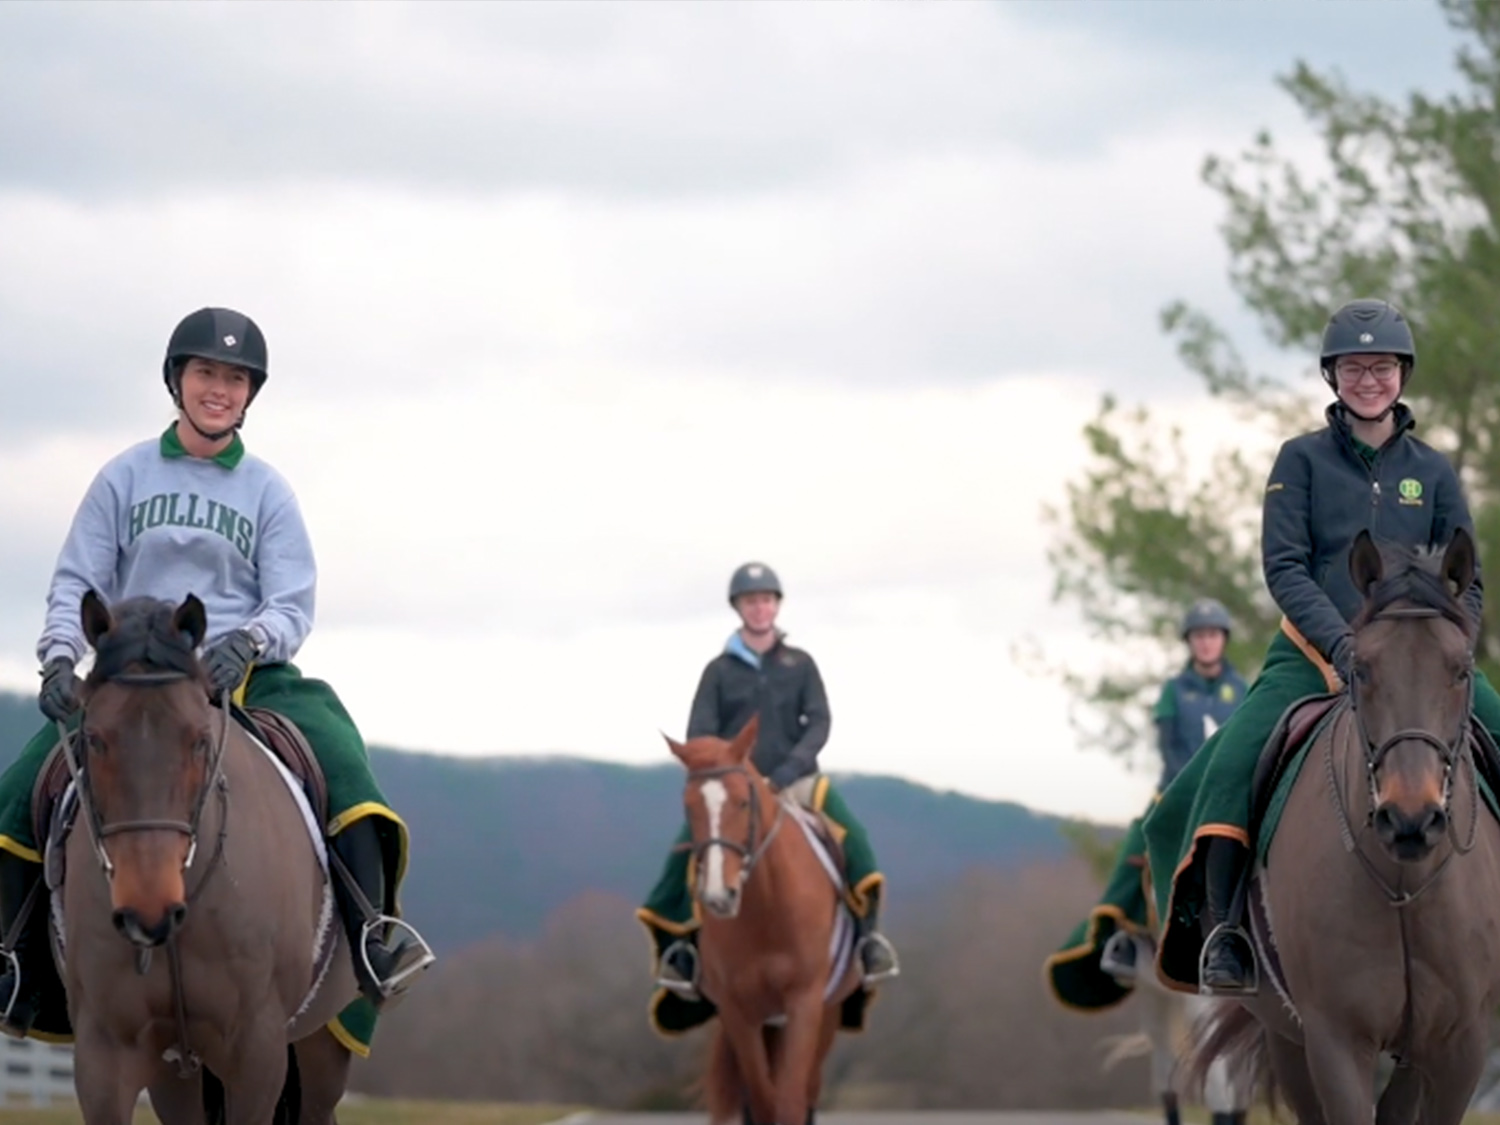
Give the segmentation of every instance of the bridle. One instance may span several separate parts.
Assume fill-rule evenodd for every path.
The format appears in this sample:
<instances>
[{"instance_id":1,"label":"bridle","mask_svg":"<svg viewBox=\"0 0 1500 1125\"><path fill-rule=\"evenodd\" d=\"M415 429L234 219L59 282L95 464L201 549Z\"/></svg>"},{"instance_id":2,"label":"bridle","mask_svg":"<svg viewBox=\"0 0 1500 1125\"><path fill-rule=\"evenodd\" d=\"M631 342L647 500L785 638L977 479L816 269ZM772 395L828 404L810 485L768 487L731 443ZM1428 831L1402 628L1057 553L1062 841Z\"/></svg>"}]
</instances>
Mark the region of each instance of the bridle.
<instances>
[{"instance_id":1,"label":"bridle","mask_svg":"<svg viewBox=\"0 0 1500 1125\"><path fill-rule=\"evenodd\" d=\"M712 836L687 846L694 860L701 865L708 850L714 847L720 847L739 855L742 861L736 888L743 889L783 823L785 808L778 800L772 824L761 837L761 821L760 788L750 770L742 764L688 771L687 778L689 783L713 780L733 775L744 775L749 782L749 810L750 822L746 840L742 843L719 836Z\"/></svg>"},{"instance_id":2,"label":"bridle","mask_svg":"<svg viewBox=\"0 0 1500 1125\"><path fill-rule=\"evenodd\" d=\"M1364 827L1371 827L1379 801L1378 770L1397 744L1412 742L1424 744L1437 751L1443 766L1442 807L1451 822L1454 775L1466 760L1474 811L1467 839L1455 846L1415 890L1405 891L1394 889L1356 843L1342 790L1336 781L1332 755L1334 738L1328 740L1325 759L1344 846L1359 858L1367 873L1394 907L1408 906L1432 886L1442 874L1455 855L1468 854L1476 843L1479 818L1476 764L1471 755L1466 755L1475 686L1470 652L1469 699L1453 738L1446 742L1432 732L1418 728L1400 729L1377 745L1369 735L1360 706L1359 678L1350 676L1348 706L1363 755L1370 804ZM1431 619L1446 617L1437 608L1405 607L1384 610L1372 616L1369 621Z\"/></svg>"},{"instance_id":3,"label":"bridle","mask_svg":"<svg viewBox=\"0 0 1500 1125\"><path fill-rule=\"evenodd\" d=\"M186 872L192 865L196 854L202 817L210 793L218 793L222 812L227 813L228 789L222 770L230 719L226 692L219 712L221 722L205 778L196 795L189 819L181 820L155 818L118 821L105 824L100 815L80 745L85 739L86 710L77 738L70 737L63 722L56 722L64 755L97 861L108 880L113 880L114 865L106 849L105 841L114 836L146 831L175 831L188 837L189 845L180 870ZM164 686L190 679L187 672L167 670L147 672L118 673L101 681L128 687L153 687ZM220 831L216 849L204 877L188 896L189 904L200 893L221 858L228 815L220 817Z\"/></svg>"},{"instance_id":4,"label":"bridle","mask_svg":"<svg viewBox=\"0 0 1500 1125\"><path fill-rule=\"evenodd\" d=\"M83 816L92 848L107 882L112 883L115 868L104 843L111 837L146 831L172 831L188 836L188 847L180 870L186 873L196 858L202 817L211 792L217 794L220 808L219 826L213 853L196 885L185 893L185 906L194 903L222 863L228 828L229 793L222 765L231 721L229 692L223 691L219 701L220 725L204 780L197 793L188 820L145 818L104 823L99 813L80 745L86 741L86 707L75 739L61 720L56 723L79 809ZM201 1068L201 1058L188 1044L187 1023L178 935L174 927L165 940L176 1023L177 1043L164 1057L169 1058L175 1050L179 1077L189 1078ZM103 677L100 681L138 688L160 687L192 679L189 673L172 669L146 672L125 672ZM143 976L150 970L152 948L137 948L136 971Z\"/></svg>"}]
</instances>

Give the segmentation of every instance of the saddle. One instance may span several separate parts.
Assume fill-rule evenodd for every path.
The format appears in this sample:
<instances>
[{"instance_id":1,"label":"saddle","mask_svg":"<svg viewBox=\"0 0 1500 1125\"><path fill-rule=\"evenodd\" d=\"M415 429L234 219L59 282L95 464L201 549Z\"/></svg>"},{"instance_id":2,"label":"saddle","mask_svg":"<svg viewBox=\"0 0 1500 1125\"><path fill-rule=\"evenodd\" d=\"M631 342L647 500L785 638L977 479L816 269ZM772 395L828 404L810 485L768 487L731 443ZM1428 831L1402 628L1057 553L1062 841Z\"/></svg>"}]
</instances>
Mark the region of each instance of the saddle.
<instances>
[{"instance_id":1,"label":"saddle","mask_svg":"<svg viewBox=\"0 0 1500 1125\"><path fill-rule=\"evenodd\" d=\"M1347 705L1348 695L1341 692L1308 696L1296 701L1281 715L1258 760L1251 792L1251 817L1248 826L1252 835L1257 834L1280 781L1304 744L1335 712L1340 705Z\"/></svg>"},{"instance_id":2,"label":"saddle","mask_svg":"<svg viewBox=\"0 0 1500 1125\"><path fill-rule=\"evenodd\" d=\"M824 813L820 810L799 805L819 842L825 847L836 868L843 876L847 887L847 864L842 842L843 831Z\"/></svg>"},{"instance_id":3,"label":"saddle","mask_svg":"<svg viewBox=\"0 0 1500 1125\"><path fill-rule=\"evenodd\" d=\"M306 738L295 724L283 716L264 708L243 709L232 705L231 712L234 719L258 741L270 749L299 782L320 825L328 824L328 794L326 778ZM76 806L63 810L64 815L58 817L59 805L72 779L60 741L48 755L35 783L32 796L32 816L34 839L45 842L44 853L49 888L54 889L62 883L61 848L57 846L67 835Z\"/></svg>"}]
</instances>

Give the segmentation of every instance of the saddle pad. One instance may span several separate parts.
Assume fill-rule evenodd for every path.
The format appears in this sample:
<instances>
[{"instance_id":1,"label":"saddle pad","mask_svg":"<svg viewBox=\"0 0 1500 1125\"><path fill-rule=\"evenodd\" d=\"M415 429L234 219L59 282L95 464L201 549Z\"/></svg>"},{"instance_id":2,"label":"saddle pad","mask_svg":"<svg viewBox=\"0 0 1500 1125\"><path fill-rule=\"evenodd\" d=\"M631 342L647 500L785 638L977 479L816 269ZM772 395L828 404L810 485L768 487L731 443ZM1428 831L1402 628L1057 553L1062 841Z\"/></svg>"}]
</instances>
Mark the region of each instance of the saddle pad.
<instances>
[{"instance_id":1,"label":"saddle pad","mask_svg":"<svg viewBox=\"0 0 1500 1125\"><path fill-rule=\"evenodd\" d=\"M856 934L853 916L845 901L845 882L818 821L818 814L788 802L784 807L804 834L836 891L835 919L829 947L830 976L825 989L824 1000L830 1000L847 973L853 958Z\"/></svg>"}]
</instances>

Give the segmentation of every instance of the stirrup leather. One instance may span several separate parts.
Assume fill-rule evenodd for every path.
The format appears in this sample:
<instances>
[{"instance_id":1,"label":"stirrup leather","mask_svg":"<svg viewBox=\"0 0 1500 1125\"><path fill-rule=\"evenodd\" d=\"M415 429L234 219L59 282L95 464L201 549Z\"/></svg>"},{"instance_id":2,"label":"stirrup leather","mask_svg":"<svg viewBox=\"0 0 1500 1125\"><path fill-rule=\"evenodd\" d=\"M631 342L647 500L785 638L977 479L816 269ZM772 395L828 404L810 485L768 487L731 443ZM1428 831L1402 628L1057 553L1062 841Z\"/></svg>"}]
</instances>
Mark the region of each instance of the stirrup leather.
<instances>
[{"instance_id":1,"label":"stirrup leather","mask_svg":"<svg viewBox=\"0 0 1500 1125\"><path fill-rule=\"evenodd\" d=\"M390 999L405 992L414 978L433 964L437 957L427 942L410 923L390 915L377 915L362 924L359 955L369 979L375 982L383 998ZM396 944L405 944L396 965L388 977L382 979L370 962L369 943L373 936L389 949Z\"/></svg>"},{"instance_id":2,"label":"stirrup leather","mask_svg":"<svg viewBox=\"0 0 1500 1125\"><path fill-rule=\"evenodd\" d=\"M1200 994L1212 996L1253 996L1259 993L1259 960L1249 934L1243 927L1225 922L1214 927L1204 941L1199 956L1199 976ZM1249 954L1249 969L1244 986L1211 988L1206 985L1204 978L1210 948L1217 942L1236 940L1242 941Z\"/></svg>"}]
</instances>

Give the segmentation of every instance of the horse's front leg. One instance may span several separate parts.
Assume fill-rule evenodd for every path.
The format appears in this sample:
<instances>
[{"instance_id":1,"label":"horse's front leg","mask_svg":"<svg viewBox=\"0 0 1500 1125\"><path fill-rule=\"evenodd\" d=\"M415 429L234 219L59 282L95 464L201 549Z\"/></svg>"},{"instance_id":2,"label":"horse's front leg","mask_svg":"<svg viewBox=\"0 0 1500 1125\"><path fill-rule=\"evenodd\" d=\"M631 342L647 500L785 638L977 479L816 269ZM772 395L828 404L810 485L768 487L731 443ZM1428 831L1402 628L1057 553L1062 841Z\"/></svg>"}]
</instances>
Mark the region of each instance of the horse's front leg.
<instances>
[{"instance_id":1,"label":"horse's front leg","mask_svg":"<svg viewBox=\"0 0 1500 1125\"><path fill-rule=\"evenodd\" d=\"M99 1026L83 1021L75 1030L74 1074L79 1106L85 1125L131 1125L139 1092L144 1087L139 1060L134 1051L122 1047Z\"/></svg>"},{"instance_id":2,"label":"horse's front leg","mask_svg":"<svg viewBox=\"0 0 1500 1125\"><path fill-rule=\"evenodd\" d=\"M821 986L816 986L787 1000L787 1022L781 1033L778 1066L772 1076L775 1087L776 1122L780 1125L805 1125L810 1108L809 1095L813 1073L820 1061L818 1048L822 1037L824 1006Z\"/></svg>"},{"instance_id":3,"label":"horse's front leg","mask_svg":"<svg viewBox=\"0 0 1500 1125\"><path fill-rule=\"evenodd\" d=\"M274 1015L263 1015L254 1026L239 1037L231 1067L223 1077L226 1106L225 1125L271 1125L287 1074L287 1047L281 1018Z\"/></svg>"},{"instance_id":4,"label":"horse's front leg","mask_svg":"<svg viewBox=\"0 0 1500 1125\"><path fill-rule=\"evenodd\" d=\"M1474 1091L1482 1075L1487 1047L1487 1037L1482 1023L1471 1027L1468 1034L1460 1032L1435 1049L1423 1060L1426 1077L1422 1084L1419 1113L1413 1119L1424 1125L1459 1125L1465 1116Z\"/></svg>"},{"instance_id":5,"label":"horse's front leg","mask_svg":"<svg viewBox=\"0 0 1500 1125\"><path fill-rule=\"evenodd\" d=\"M1378 1102L1376 1113L1376 1125L1414 1125L1419 1119L1423 1094L1424 1081L1420 1071L1408 1065L1396 1067Z\"/></svg>"},{"instance_id":6,"label":"horse's front leg","mask_svg":"<svg viewBox=\"0 0 1500 1125\"><path fill-rule=\"evenodd\" d=\"M1373 1088L1376 1050L1373 1044L1355 1042L1316 1012L1305 1016L1304 1046L1309 1074L1328 1125L1370 1125L1375 1111ZM1436 1121L1423 1125L1439 1125Z\"/></svg>"},{"instance_id":7,"label":"horse's front leg","mask_svg":"<svg viewBox=\"0 0 1500 1125\"><path fill-rule=\"evenodd\" d=\"M1326 1125L1326 1118L1309 1069L1305 1050L1302 1044L1269 1031L1266 1036L1266 1047L1272 1074L1299 1125Z\"/></svg>"},{"instance_id":8,"label":"horse's front leg","mask_svg":"<svg viewBox=\"0 0 1500 1125\"><path fill-rule=\"evenodd\" d=\"M779 1125L776 1118L775 1091L765 1039L765 1029L761 1024L749 1022L721 1007L719 1017L723 1032L736 1061L752 1125Z\"/></svg>"}]
</instances>

